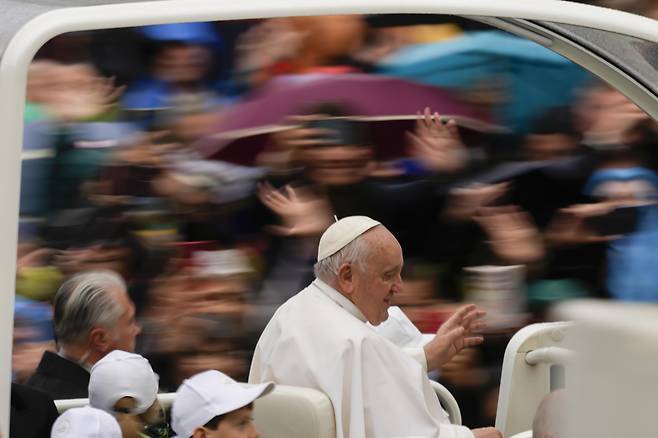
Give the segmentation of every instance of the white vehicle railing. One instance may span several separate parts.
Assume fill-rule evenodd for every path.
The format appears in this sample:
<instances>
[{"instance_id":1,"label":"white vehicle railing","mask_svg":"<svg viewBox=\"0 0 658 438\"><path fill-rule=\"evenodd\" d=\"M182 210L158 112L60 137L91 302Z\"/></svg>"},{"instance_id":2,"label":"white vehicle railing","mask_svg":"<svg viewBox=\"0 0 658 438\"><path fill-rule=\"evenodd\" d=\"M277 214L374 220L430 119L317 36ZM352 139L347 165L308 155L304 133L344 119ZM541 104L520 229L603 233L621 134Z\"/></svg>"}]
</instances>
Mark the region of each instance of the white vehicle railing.
<instances>
[{"instance_id":1,"label":"white vehicle railing","mask_svg":"<svg viewBox=\"0 0 658 438\"><path fill-rule=\"evenodd\" d=\"M572 351L564 347L567 340L571 323L560 322L554 323L533 324L522 329L512 337L505 351L497 411L496 426L502 433L504 437L510 437L516 434L527 433L532 426L532 422L537 408L543 397L551 391L558 383L553 380L551 370L552 366L563 366L569 363L572 357Z\"/></svg>"}]
</instances>

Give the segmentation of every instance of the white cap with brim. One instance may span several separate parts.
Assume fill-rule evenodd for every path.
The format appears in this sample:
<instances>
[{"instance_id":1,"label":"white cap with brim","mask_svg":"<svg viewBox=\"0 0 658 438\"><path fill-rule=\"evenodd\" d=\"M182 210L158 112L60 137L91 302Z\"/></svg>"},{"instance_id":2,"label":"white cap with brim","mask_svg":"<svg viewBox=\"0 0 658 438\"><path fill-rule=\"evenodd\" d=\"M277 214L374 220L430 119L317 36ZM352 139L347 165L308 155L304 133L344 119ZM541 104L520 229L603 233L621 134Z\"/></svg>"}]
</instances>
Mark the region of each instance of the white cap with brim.
<instances>
[{"instance_id":1,"label":"white cap with brim","mask_svg":"<svg viewBox=\"0 0 658 438\"><path fill-rule=\"evenodd\" d=\"M324 233L320 240L318 250L318 262L334 254L343 248L359 236L375 226L381 225L381 223L366 216L350 216L341 219L332 224Z\"/></svg>"},{"instance_id":2,"label":"white cap with brim","mask_svg":"<svg viewBox=\"0 0 658 438\"><path fill-rule=\"evenodd\" d=\"M171 426L178 437L191 437L196 429L204 425L217 416L229 413L249 405L257 399L271 392L275 386L273 382L255 385L244 385L237 382L217 370L210 370L195 375L188 379L178 388L171 412Z\"/></svg>"},{"instance_id":3,"label":"white cap with brim","mask_svg":"<svg viewBox=\"0 0 658 438\"><path fill-rule=\"evenodd\" d=\"M139 355L119 350L114 350L105 356L92 367L89 384L89 401L91 406L110 413L114 412L114 407L117 401L124 397L131 397L137 402L133 412L139 414L143 413L151 407L156 400L159 384L157 375L153 371L148 360Z\"/></svg>"},{"instance_id":4,"label":"white cap with brim","mask_svg":"<svg viewBox=\"0 0 658 438\"><path fill-rule=\"evenodd\" d=\"M53 425L51 433L51 438L122 438L122 433L120 427L115 418L109 414L101 410L88 406L87 407L73 408L68 410L58 417Z\"/></svg>"}]
</instances>

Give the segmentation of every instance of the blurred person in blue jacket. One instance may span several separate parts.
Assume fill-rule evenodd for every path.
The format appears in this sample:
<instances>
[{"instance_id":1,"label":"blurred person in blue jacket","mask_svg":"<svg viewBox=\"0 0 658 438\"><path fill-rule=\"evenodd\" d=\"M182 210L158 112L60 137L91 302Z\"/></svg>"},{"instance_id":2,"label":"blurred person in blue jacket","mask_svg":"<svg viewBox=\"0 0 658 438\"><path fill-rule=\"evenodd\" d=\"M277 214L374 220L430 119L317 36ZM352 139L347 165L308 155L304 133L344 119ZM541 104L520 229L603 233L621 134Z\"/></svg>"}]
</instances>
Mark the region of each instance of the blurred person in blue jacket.
<instances>
[{"instance_id":1,"label":"blurred person in blue jacket","mask_svg":"<svg viewBox=\"0 0 658 438\"><path fill-rule=\"evenodd\" d=\"M642 122L626 132L620 143L610 145L603 154L603 160L584 186L583 191L594 203L574 206L563 210L558 214L549 228L548 239L558 246L584 245L598 248L603 260L601 267L595 274L602 287L603 292L613 298L631 301L658 301L658 273L655 269L655 260L658 250L658 174L650 168L651 162L648 158L656 153L648 150L647 137L650 132L643 128L648 122Z\"/></svg>"},{"instance_id":2,"label":"blurred person in blue jacket","mask_svg":"<svg viewBox=\"0 0 658 438\"><path fill-rule=\"evenodd\" d=\"M163 112L169 111L175 108L192 108L198 111L211 111L226 104L231 101L223 94L232 94L221 89L215 76L216 62L222 51L222 42L211 23L181 23L147 26L137 29L152 45L151 65L150 74L130 84L122 100L122 105L125 110L139 120L145 128L162 125Z\"/></svg>"}]
</instances>

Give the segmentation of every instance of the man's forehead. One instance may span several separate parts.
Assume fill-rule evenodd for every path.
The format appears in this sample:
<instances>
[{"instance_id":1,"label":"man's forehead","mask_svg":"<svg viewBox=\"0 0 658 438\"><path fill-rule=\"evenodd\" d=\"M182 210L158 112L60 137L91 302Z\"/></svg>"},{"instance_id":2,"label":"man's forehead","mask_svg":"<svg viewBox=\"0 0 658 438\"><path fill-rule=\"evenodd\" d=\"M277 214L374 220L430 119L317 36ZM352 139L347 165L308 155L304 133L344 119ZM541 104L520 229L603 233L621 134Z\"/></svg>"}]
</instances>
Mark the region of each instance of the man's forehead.
<instances>
[{"instance_id":1,"label":"man's forehead","mask_svg":"<svg viewBox=\"0 0 658 438\"><path fill-rule=\"evenodd\" d=\"M119 305L126 311L134 311L134 304L130 298L128 294L126 289L117 285L117 286L108 287L107 290L108 292Z\"/></svg>"},{"instance_id":2,"label":"man's forehead","mask_svg":"<svg viewBox=\"0 0 658 438\"><path fill-rule=\"evenodd\" d=\"M382 225L378 225L364 233L364 237L370 241L371 245L376 247L389 248L401 248L400 244L396 238L386 227Z\"/></svg>"},{"instance_id":3,"label":"man's forehead","mask_svg":"<svg viewBox=\"0 0 658 438\"><path fill-rule=\"evenodd\" d=\"M366 236L366 239L371 239L369 247L370 247L370 255L378 258L377 262L396 265L401 264L403 259L401 246L393 234L383 227L378 227L368 232L371 236Z\"/></svg>"}]
</instances>

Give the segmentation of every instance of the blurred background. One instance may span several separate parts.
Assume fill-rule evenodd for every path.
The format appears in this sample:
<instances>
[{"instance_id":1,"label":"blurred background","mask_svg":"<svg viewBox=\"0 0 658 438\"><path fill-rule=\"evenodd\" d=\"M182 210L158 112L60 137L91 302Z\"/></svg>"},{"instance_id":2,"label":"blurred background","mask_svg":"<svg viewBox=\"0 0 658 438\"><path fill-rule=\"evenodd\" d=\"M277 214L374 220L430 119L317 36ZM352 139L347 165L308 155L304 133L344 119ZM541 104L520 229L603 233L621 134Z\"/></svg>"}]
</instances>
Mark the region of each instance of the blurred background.
<instances>
[{"instance_id":1,"label":"blurred background","mask_svg":"<svg viewBox=\"0 0 658 438\"><path fill-rule=\"evenodd\" d=\"M510 337L525 324L546 320L549 307L557 301L586 297L643 302L658 302L658 272L653 261L658 253L658 126L632 103L576 65L545 48L474 21L443 15L304 17L167 25L65 34L50 41L39 51L29 70L24 134L13 360L13 380L23 383L33 372L44 350L55 350L50 303L59 285L70 275L88 270L110 269L125 277L143 329L136 350L150 359L165 391L174 391L183 379L210 367L246 381L254 343L276 308L311 281L319 236L335 217L362 214L378 219L398 237L405 252L404 291L394 299L421 331L431 334L462 302L476 302L488 310L489 328L482 347L465 350L435 375L458 399L464 422L474 427L493 424L504 349ZM655 7L649 1L610 1L606 5L655 16Z\"/></svg>"}]
</instances>

